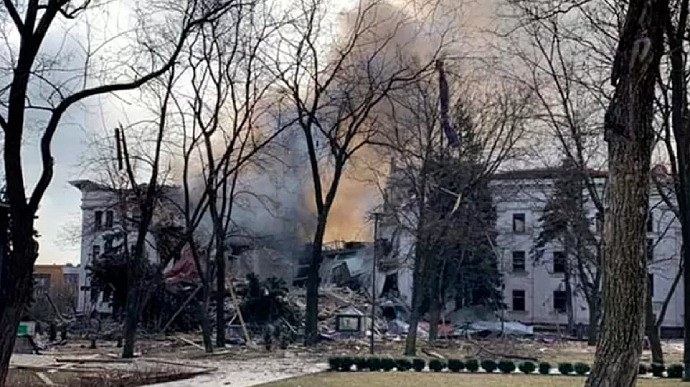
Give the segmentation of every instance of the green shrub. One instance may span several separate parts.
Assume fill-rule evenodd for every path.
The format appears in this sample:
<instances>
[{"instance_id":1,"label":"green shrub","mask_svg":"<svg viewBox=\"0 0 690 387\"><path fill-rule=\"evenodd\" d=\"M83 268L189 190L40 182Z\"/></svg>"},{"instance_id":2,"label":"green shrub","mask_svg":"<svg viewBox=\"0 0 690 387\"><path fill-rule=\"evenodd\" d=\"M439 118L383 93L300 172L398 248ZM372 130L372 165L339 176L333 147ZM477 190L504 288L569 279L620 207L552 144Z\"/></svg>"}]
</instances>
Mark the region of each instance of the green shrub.
<instances>
[{"instance_id":1,"label":"green shrub","mask_svg":"<svg viewBox=\"0 0 690 387\"><path fill-rule=\"evenodd\" d=\"M396 359L396 367L398 371L409 371L412 367L412 363L409 359L403 358L398 358L400 359Z\"/></svg>"},{"instance_id":2,"label":"green shrub","mask_svg":"<svg viewBox=\"0 0 690 387\"><path fill-rule=\"evenodd\" d=\"M390 358L383 358L379 361L381 361L381 368L385 371L390 371L394 369L396 365L396 361L394 359Z\"/></svg>"},{"instance_id":3,"label":"green shrub","mask_svg":"<svg viewBox=\"0 0 690 387\"><path fill-rule=\"evenodd\" d=\"M680 364L673 364L669 366L667 370L667 374L669 378L674 378L679 379L683 378L684 366Z\"/></svg>"},{"instance_id":4,"label":"green shrub","mask_svg":"<svg viewBox=\"0 0 690 387\"><path fill-rule=\"evenodd\" d=\"M550 374L551 370L551 364L546 362L543 362L539 364L539 373L545 375L546 375Z\"/></svg>"},{"instance_id":5,"label":"green shrub","mask_svg":"<svg viewBox=\"0 0 690 387\"><path fill-rule=\"evenodd\" d=\"M515 363L512 361L507 360L503 360L498 363L498 367L501 372L507 374L511 373L515 371L516 367Z\"/></svg>"},{"instance_id":6,"label":"green shrub","mask_svg":"<svg viewBox=\"0 0 690 387\"><path fill-rule=\"evenodd\" d=\"M465 365L461 360L457 359L449 359L448 362L448 369L453 372L458 372L462 371L465 367Z\"/></svg>"},{"instance_id":7,"label":"green shrub","mask_svg":"<svg viewBox=\"0 0 690 387\"><path fill-rule=\"evenodd\" d=\"M470 359L466 361L465 366L467 370L473 373L477 372L479 369L479 364L478 360L474 359Z\"/></svg>"},{"instance_id":8,"label":"green shrub","mask_svg":"<svg viewBox=\"0 0 690 387\"><path fill-rule=\"evenodd\" d=\"M374 357L368 359L369 365L369 370L374 372L379 371L382 369L382 359Z\"/></svg>"},{"instance_id":9,"label":"green shrub","mask_svg":"<svg viewBox=\"0 0 690 387\"><path fill-rule=\"evenodd\" d=\"M415 371L419 372L423 371L426 366L426 364L425 360L417 358L416 358L412 360L412 366Z\"/></svg>"},{"instance_id":10,"label":"green shrub","mask_svg":"<svg viewBox=\"0 0 690 387\"><path fill-rule=\"evenodd\" d=\"M645 375L649 372L649 368L647 365L643 364L639 364L638 369L638 374L641 375Z\"/></svg>"},{"instance_id":11,"label":"green shrub","mask_svg":"<svg viewBox=\"0 0 690 387\"><path fill-rule=\"evenodd\" d=\"M342 357L337 356L333 356L328 358L329 368L330 371L339 371L342 365Z\"/></svg>"},{"instance_id":12,"label":"green shrub","mask_svg":"<svg viewBox=\"0 0 690 387\"><path fill-rule=\"evenodd\" d=\"M357 371L362 371L369 368L369 359L364 357L357 357L354 362L357 369Z\"/></svg>"},{"instance_id":13,"label":"green shrub","mask_svg":"<svg viewBox=\"0 0 690 387\"><path fill-rule=\"evenodd\" d=\"M429 369L435 372L441 372L447 366L445 361L438 359L433 359L429 361Z\"/></svg>"},{"instance_id":14,"label":"green shrub","mask_svg":"<svg viewBox=\"0 0 690 387\"><path fill-rule=\"evenodd\" d=\"M590 370L590 366L588 365L589 364L577 362L579 363L575 363L574 368L575 373L579 375L586 375Z\"/></svg>"},{"instance_id":15,"label":"green shrub","mask_svg":"<svg viewBox=\"0 0 690 387\"><path fill-rule=\"evenodd\" d=\"M356 358L346 356L341 358L340 371L344 372L348 372L351 371L352 367L355 363Z\"/></svg>"},{"instance_id":16,"label":"green shrub","mask_svg":"<svg viewBox=\"0 0 690 387\"><path fill-rule=\"evenodd\" d=\"M536 365L533 362L527 361L522 363L519 366L519 370L525 374L529 374L533 373L536 369Z\"/></svg>"},{"instance_id":17,"label":"green shrub","mask_svg":"<svg viewBox=\"0 0 690 387\"><path fill-rule=\"evenodd\" d=\"M498 367L497 363L495 361L491 360L486 360L481 362L481 366L487 373L491 373L495 371Z\"/></svg>"},{"instance_id":18,"label":"green shrub","mask_svg":"<svg viewBox=\"0 0 690 387\"><path fill-rule=\"evenodd\" d=\"M666 370L664 365L663 364L653 363L651 366L651 370L653 375L656 377L663 377L663 372Z\"/></svg>"},{"instance_id":19,"label":"green shrub","mask_svg":"<svg viewBox=\"0 0 690 387\"><path fill-rule=\"evenodd\" d=\"M558 368L559 372L564 375L568 375L572 373L573 371L573 367L572 363L568 363L566 362L564 363L559 363Z\"/></svg>"}]
</instances>

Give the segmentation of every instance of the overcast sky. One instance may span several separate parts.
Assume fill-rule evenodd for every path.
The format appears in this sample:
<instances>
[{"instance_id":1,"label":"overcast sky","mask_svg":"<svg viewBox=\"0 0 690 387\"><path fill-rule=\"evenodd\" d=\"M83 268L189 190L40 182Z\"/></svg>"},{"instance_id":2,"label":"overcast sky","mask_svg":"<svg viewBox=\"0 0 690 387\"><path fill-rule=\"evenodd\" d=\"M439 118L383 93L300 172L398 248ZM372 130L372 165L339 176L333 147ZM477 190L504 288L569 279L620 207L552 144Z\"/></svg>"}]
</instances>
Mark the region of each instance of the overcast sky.
<instances>
[{"instance_id":1,"label":"overcast sky","mask_svg":"<svg viewBox=\"0 0 690 387\"><path fill-rule=\"evenodd\" d=\"M89 177L85 172L81 161L88 152L87 141L93 133L104 133L104 130L111 130L119 122L129 123L133 119L130 106L104 98L93 98L69 110L54 138L53 147L55 162L55 171L52 183L49 187L42 201L36 226L41 236L38 264L51 264L80 263L80 247L78 241L64 237L76 231L80 224L80 192L68 183L72 180ZM40 158L37 138L30 138L27 143L24 155L27 186L32 188L40 171ZM120 9L108 12L108 29L121 29L129 24L121 14L116 16ZM464 16L476 26L478 13L485 17L489 7L484 3L480 7L479 3L468 6L470 13ZM46 46L62 50L69 49L70 42L65 43L63 34L52 34L46 42ZM71 35L78 39L84 31L70 30ZM353 2L344 0L334 0L341 4L341 8Z\"/></svg>"}]
</instances>

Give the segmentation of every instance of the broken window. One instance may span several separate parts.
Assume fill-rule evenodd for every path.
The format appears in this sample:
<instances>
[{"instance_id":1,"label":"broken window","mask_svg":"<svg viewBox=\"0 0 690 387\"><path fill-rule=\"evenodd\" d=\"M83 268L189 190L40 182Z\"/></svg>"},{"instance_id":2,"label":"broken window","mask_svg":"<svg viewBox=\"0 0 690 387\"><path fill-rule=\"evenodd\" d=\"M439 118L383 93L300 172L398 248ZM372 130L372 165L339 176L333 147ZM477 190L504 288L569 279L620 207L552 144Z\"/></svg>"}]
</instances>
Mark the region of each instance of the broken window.
<instances>
[{"instance_id":1,"label":"broken window","mask_svg":"<svg viewBox=\"0 0 690 387\"><path fill-rule=\"evenodd\" d=\"M113 211L106 211L105 226L105 228L111 228L113 227L114 217Z\"/></svg>"},{"instance_id":2,"label":"broken window","mask_svg":"<svg viewBox=\"0 0 690 387\"><path fill-rule=\"evenodd\" d=\"M525 213L515 213L517 214L513 214L513 232L515 232L522 233L526 231L525 217Z\"/></svg>"},{"instance_id":3,"label":"broken window","mask_svg":"<svg viewBox=\"0 0 690 387\"><path fill-rule=\"evenodd\" d=\"M95 211L94 214L94 230L96 231L101 230L102 227L103 213L102 211Z\"/></svg>"},{"instance_id":4,"label":"broken window","mask_svg":"<svg viewBox=\"0 0 690 387\"><path fill-rule=\"evenodd\" d=\"M553 273L565 273L566 269L566 260L565 253L561 251L557 251L553 253Z\"/></svg>"},{"instance_id":5,"label":"broken window","mask_svg":"<svg viewBox=\"0 0 690 387\"><path fill-rule=\"evenodd\" d=\"M553 306L554 310L558 313L565 313L567 308L567 301L566 292L564 291L558 290L553 292Z\"/></svg>"},{"instance_id":6,"label":"broken window","mask_svg":"<svg viewBox=\"0 0 690 387\"><path fill-rule=\"evenodd\" d=\"M525 272L526 267L525 260L525 252L523 251L514 251L513 254L513 272Z\"/></svg>"},{"instance_id":7,"label":"broken window","mask_svg":"<svg viewBox=\"0 0 690 387\"><path fill-rule=\"evenodd\" d=\"M512 299L513 311L525 311L526 299L525 291L523 290L513 290L512 295Z\"/></svg>"}]
</instances>

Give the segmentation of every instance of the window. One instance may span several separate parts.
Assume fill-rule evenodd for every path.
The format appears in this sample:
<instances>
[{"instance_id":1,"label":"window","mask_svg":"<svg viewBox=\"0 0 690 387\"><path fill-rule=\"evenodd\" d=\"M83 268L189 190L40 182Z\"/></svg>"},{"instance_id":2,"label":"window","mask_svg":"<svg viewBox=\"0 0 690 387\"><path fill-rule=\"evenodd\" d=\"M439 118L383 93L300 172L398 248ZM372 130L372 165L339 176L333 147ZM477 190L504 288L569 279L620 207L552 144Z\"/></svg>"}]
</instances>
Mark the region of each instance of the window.
<instances>
[{"instance_id":1,"label":"window","mask_svg":"<svg viewBox=\"0 0 690 387\"><path fill-rule=\"evenodd\" d=\"M51 276L48 274L35 274L34 277L34 284L35 286L34 291L39 294L44 294L49 290L51 283Z\"/></svg>"},{"instance_id":2,"label":"window","mask_svg":"<svg viewBox=\"0 0 690 387\"><path fill-rule=\"evenodd\" d=\"M113 211L106 211L105 226L105 228L112 228L113 226Z\"/></svg>"},{"instance_id":3,"label":"window","mask_svg":"<svg viewBox=\"0 0 690 387\"><path fill-rule=\"evenodd\" d=\"M513 272L524 272L526 268L525 261L525 252L523 251L515 251L512 253L513 263Z\"/></svg>"},{"instance_id":4,"label":"window","mask_svg":"<svg viewBox=\"0 0 690 387\"><path fill-rule=\"evenodd\" d=\"M92 258L98 258L100 255L101 250L100 245L93 245L92 250Z\"/></svg>"},{"instance_id":5,"label":"window","mask_svg":"<svg viewBox=\"0 0 690 387\"><path fill-rule=\"evenodd\" d=\"M72 285L78 285L79 279L79 275L75 273L66 273L68 274L64 274L64 280L65 284Z\"/></svg>"},{"instance_id":6,"label":"window","mask_svg":"<svg viewBox=\"0 0 690 387\"><path fill-rule=\"evenodd\" d=\"M648 214L647 218L646 225L647 232L654 232L654 222L653 213L651 210Z\"/></svg>"},{"instance_id":7,"label":"window","mask_svg":"<svg viewBox=\"0 0 690 387\"><path fill-rule=\"evenodd\" d=\"M567 300L566 293L567 292L558 290L553 292L553 304L554 310L558 313L565 313L567 308Z\"/></svg>"},{"instance_id":8,"label":"window","mask_svg":"<svg viewBox=\"0 0 690 387\"><path fill-rule=\"evenodd\" d=\"M649 292L651 293L651 297L654 297L654 278L653 274L648 274L648 280Z\"/></svg>"},{"instance_id":9,"label":"window","mask_svg":"<svg viewBox=\"0 0 690 387\"><path fill-rule=\"evenodd\" d=\"M94 230L99 231L97 230L101 230L102 227L103 213L102 211L95 211L94 214Z\"/></svg>"},{"instance_id":10,"label":"window","mask_svg":"<svg viewBox=\"0 0 690 387\"><path fill-rule=\"evenodd\" d=\"M513 290L512 295L512 299L513 311L525 311L526 298L524 290Z\"/></svg>"},{"instance_id":11,"label":"window","mask_svg":"<svg viewBox=\"0 0 690 387\"><path fill-rule=\"evenodd\" d=\"M566 269L566 260L565 253L561 251L557 251L553 253L553 273L565 273Z\"/></svg>"},{"instance_id":12,"label":"window","mask_svg":"<svg viewBox=\"0 0 690 387\"><path fill-rule=\"evenodd\" d=\"M513 214L513 232L517 232L521 233L526 231L525 216L525 214L520 213L518 214Z\"/></svg>"},{"instance_id":13,"label":"window","mask_svg":"<svg viewBox=\"0 0 690 387\"><path fill-rule=\"evenodd\" d=\"M652 262L654 259L654 241L652 238L648 238L647 241L647 247L646 251L647 257L648 262Z\"/></svg>"}]
</instances>

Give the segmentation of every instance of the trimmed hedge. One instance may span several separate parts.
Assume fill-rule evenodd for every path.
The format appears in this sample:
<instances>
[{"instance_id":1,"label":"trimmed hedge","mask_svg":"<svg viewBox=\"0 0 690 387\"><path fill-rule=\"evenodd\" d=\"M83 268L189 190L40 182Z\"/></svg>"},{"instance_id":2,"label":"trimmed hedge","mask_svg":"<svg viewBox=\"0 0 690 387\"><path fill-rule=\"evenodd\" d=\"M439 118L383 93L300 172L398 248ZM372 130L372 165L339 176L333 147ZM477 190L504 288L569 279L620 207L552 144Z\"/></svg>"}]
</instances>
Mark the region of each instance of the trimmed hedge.
<instances>
[{"instance_id":1,"label":"trimmed hedge","mask_svg":"<svg viewBox=\"0 0 690 387\"><path fill-rule=\"evenodd\" d=\"M481 366L487 373L491 373L495 371L498 367L497 363L495 361L491 360L485 360L481 362Z\"/></svg>"},{"instance_id":2,"label":"trimmed hedge","mask_svg":"<svg viewBox=\"0 0 690 387\"><path fill-rule=\"evenodd\" d=\"M498 363L498 367L501 372L505 374L507 374L511 373L515 371L516 367L515 363L512 361L507 360L503 360Z\"/></svg>"},{"instance_id":3,"label":"trimmed hedge","mask_svg":"<svg viewBox=\"0 0 690 387\"><path fill-rule=\"evenodd\" d=\"M527 361L517 364L509 360L502 360L498 363L492 360L484 360L480 362L474 358L464 361L457 359L450 359L446 361L441 359L431 359L428 363L429 370L433 372L441 372L447 368L450 372L460 372L465 369L473 374L481 368L488 373L494 373L497 369L506 374L513 373L516 369L525 374L533 374L537 368L540 374L547 375L551 373L552 365L546 362L537 364ZM350 372L355 365L357 371L369 370L373 372L380 371L391 371L395 368L402 373L413 369L418 372L422 371L428 366L424 359L417 358L411 359L407 358L371 357L332 356L328 358L329 371ZM663 377L666 371L668 378L678 379L683 377L685 367L681 364L673 364L667 368L662 364L652 364L648 366L644 364L638 364L638 373L642 376L650 372L656 377ZM558 371L564 375L587 375L591 370L590 365L582 362L574 363L563 362L558 364Z\"/></svg>"},{"instance_id":4,"label":"trimmed hedge","mask_svg":"<svg viewBox=\"0 0 690 387\"><path fill-rule=\"evenodd\" d=\"M412 366L415 371L419 372L423 371L426 365L426 364L425 360L417 358L416 358L412 360Z\"/></svg>"},{"instance_id":5,"label":"trimmed hedge","mask_svg":"<svg viewBox=\"0 0 690 387\"><path fill-rule=\"evenodd\" d=\"M647 365L643 364L639 364L638 369L638 374L641 375L646 375L648 372L649 374L649 368Z\"/></svg>"},{"instance_id":6,"label":"trimmed hedge","mask_svg":"<svg viewBox=\"0 0 690 387\"><path fill-rule=\"evenodd\" d=\"M474 373L478 371L480 367L478 360L474 359L470 359L466 361L465 366L466 369L471 372Z\"/></svg>"},{"instance_id":7,"label":"trimmed hedge","mask_svg":"<svg viewBox=\"0 0 690 387\"><path fill-rule=\"evenodd\" d=\"M429 361L429 369L435 372L441 372L447 366L445 361L438 359L433 359Z\"/></svg>"},{"instance_id":8,"label":"trimmed hedge","mask_svg":"<svg viewBox=\"0 0 690 387\"><path fill-rule=\"evenodd\" d=\"M668 367L667 372L668 378L681 379L683 378L684 368L685 367L681 364L673 364Z\"/></svg>"},{"instance_id":9,"label":"trimmed hedge","mask_svg":"<svg viewBox=\"0 0 690 387\"><path fill-rule=\"evenodd\" d=\"M527 362L524 362L519 365L519 369L522 373L526 374L530 374L534 372L535 371L537 367L536 366L533 362L525 361Z\"/></svg>"},{"instance_id":10,"label":"trimmed hedge","mask_svg":"<svg viewBox=\"0 0 690 387\"><path fill-rule=\"evenodd\" d=\"M465 365L461 360L457 359L449 359L448 362L448 369L453 372L458 372L462 371L465 367Z\"/></svg>"},{"instance_id":11,"label":"trimmed hedge","mask_svg":"<svg viewBox=\"0 0 690 387\"><path fill-rule=\"evenodd\" d=\"M369 370L374 372L379 371L383 368L382 359L374 357L368 359L369 366Z\"/></svg>"},{"instance_id":12,"label":"trimmed hedge","mask_svg":"<svg viewBox=\"0 0 690 387\"><path fill-rule=\"evenodd\" d=\"M384 358L380 359L382 371L389 371L393 370L396 366L396 362L394 359L390 358Z\"/></svg>"},{"instance_id":13,"label":"trimmed hedge","mask_svg":"<svg viewBox=\"0 0 690 387\"><path fill-rule=\"evenodd\" d=\"M359 357L355 359L355 364L357 371L365 371L363 370L369 369L369 358Z\"/></svg>"},{"instance_id":14,"label":"trimmed hedge","mask_svg":"<svg viewBox=\"0 0 690 387\"><path fill-rule=\"evenodd\" d=\"M412 367L412 363L409 359L403 358L398 358L400 359L396 359L396 367L398 371L403 371L401 372L409 371Z\"/></svg>"},{"instance_id":15,"label":"trimmed hedge","mask_svg":"<svg viewBox=\"0 0 690 387\"><path fill-rule=\"evenodd\" d=\"M575 373L582 376L582 375L586 375L590 370L590 366L588 364L579 362L574 364L574 369Z\"/></svg>"},{"instance_id":16,"label":"trimmed hedge","mask_svg":"<svg viewBox=\"0 0 690 387\"><path fill-rule=\"evenodd\" d=\"M568 375L570 374L574 371L572 363L569 363L565 362L563 363L559 363L558 368L559 372L564 375Z\"/></svg>"},{"instance_id":17,"label":"trimmed hedge","mask_svg":"<svg viewBox=\"0 0 690 387\"><path fill-rule=\"evenodd\" d=\"M546 375L550 374L551 370L551 364L546 362L543 362L539 364L539 373L543 375Z\"/></svg>"},{"instance_id":18,"label":"trimmed hedge","mask_svg":"<svg viewBox=\"0 0 690 387\"><path fill-rule=\"evenodd\" d=\"M335 357L330 357L328 358L329 368L330 371L339 371L341 367L342 361L342 357L338 357L334 356Z\"/></svg>"}]
</instances>

